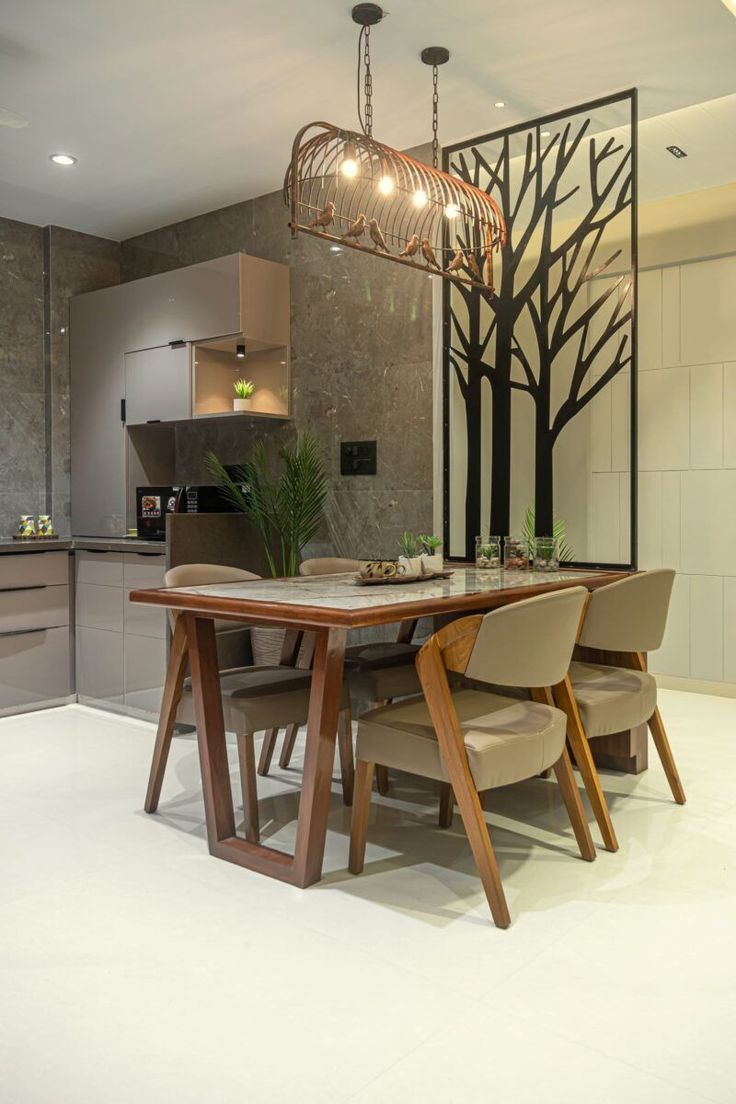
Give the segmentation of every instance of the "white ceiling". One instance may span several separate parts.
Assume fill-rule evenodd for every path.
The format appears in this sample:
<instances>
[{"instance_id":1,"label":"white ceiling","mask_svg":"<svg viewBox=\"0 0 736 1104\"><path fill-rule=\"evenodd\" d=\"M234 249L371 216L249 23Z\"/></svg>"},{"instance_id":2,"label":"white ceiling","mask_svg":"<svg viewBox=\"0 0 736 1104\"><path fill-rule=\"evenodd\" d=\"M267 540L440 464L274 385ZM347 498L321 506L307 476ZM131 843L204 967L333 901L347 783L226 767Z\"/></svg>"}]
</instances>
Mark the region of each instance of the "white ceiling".
<instances>
[{"instance_id":1,"label":"white ceiling","mask_svg":"<svg viewBox=\"0 0 736 1104\"><path fill-rule=\"evenodd\" d=\"M319 118L354 127L357 28L350 19L351 0L128 0L120 5L96 0L3 0L0 18L0 105L30 119L25 129L0 128L0 215L40 224L53 223L117 239L279 188L294 132L305 122ZM404 149L429 137L430 71L417 60L422 46L441 43L452 51L451 63L441 72L441 139L450 142L630 86L639 86L641 118L670 114L666 137L687 149L711 122L717 133L734 118L736 19L719 0L422 0L387 0L391 14L372 34L376 136ZM694 155L680 163L659 149L660 135L653 132L653 160L661 156L664 175L656 189L679 191L684 176L717 184ZM74 153L80 161L72 170L51 165L47 156L56 150ZM725 108L707 104L690 115L677 110L727 96ZM712 147L706 160L723 174L717 151ZM719 112L718 122L703 113Z\"/></svg>"}]
</instances>

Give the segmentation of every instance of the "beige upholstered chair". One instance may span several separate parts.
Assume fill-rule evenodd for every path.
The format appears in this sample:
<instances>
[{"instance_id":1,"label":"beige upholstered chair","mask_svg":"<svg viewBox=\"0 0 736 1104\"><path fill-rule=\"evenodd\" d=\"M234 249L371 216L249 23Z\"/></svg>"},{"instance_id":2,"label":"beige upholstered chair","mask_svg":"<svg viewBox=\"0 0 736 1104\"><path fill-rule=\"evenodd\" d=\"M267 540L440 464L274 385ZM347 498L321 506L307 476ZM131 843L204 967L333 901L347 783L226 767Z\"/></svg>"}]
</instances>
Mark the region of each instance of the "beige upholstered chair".
<instances>
[{"instance_id":1,"label":"beige upholstered chair","mask_svg":"<svg viewBox=\"0 0 736 1104\"><path fill-rule=\"evenodd\" d=\"M359 718L349 869L356 874L363 870L373 770L376 762L452 785L495 923L504 928L511 923L478 792L535 777L550 766L554 769L582 857L593 861L595 852L566 749L566 717L553 705L550 687L561 680L568 668L587 592L581 586L508 605L490 613L455 620L429 639L416 659L424 696L374 709ZM532 700L522 700L483 690L449 688L448 670L500 687L526 687L532 691Z\"/></svg>"},{"instance_id":2,"label":"beige upholstered chair","mask_svg":"<svg viewBox=\"0 0 736 1104\"><path fill-rule=\"evenodd\" d=\"M410 643L416 622L408 622L400 627L397 642L356 644L347 647L345 657L345 671L353 700L365 701L374 705L385 704L397 698L419 693L421 689L415 663L420 646ZM300 566L300 575L305 576L350 573L358 573L361 561L346 558L324 557L305 560ZM291 728L287 730L278 764L285 768L289 763L297 731ZM382 794L388 792L388 778L386 768L381 764L377 764L376 775L377 787Z\"/></svg>"},{"instance_id":3,"label":"beige upholstered chair","mask_svg":"<svg viewBox=\"0 0 736 1104\"><path fill-rule=\"evenodd\" d=\"M592 592L578 641L583 658L572 661L568 677L554 689L556 703L568 714L570 743L606 846L615 851L618 845L588 741L648 724L675 800L678 804L685 804L685 795L657 706L657 682L646 670L646 653L661 647L675 573L667 568L636 574Z\"/></svg>"},{"instance_id":4,"label":"beige upholstered chair","mask_svg":"<svg viewBox=\"0 0 736 1104\"><path fill-rule=\"evenodd\" d=\"M289 665L239 667L220 672L225 728L236 733L240 768L240 780L245 816L245 834L247 839L257 842L260 836L254 752L254 733L262 731L277 733L280 727L307 723L312 673ZM186 675L187 641L183 627L175 613L172 620L174 631L165 691L145 806L147 812L154 812L157 807L169 749L175 723L196 724L192 690ZM244 570L218 565L194 564L176 567L166 573L165 586L178 587L253 580L260 577ZM345 690L341 705L339 746L344 800L349 805L352 799L353 773L352 729L348 694ZM221 640L233 631L233 621L215 621L219 655Z\"/></svg>"}]
</instances>

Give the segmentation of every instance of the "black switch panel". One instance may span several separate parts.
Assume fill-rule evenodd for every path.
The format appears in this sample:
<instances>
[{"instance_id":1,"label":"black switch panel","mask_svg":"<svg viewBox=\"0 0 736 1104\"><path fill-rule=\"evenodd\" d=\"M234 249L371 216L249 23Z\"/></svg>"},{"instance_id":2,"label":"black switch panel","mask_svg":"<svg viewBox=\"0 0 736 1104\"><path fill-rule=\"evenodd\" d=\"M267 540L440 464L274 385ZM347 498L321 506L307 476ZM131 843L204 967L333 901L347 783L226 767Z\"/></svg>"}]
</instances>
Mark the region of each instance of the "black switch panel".
<instances>
[{"instance_id":1,"label":"black switch panel","mask_svg":"<svg viewBox=\"0 0 736 1104\"><path fill-rule=\"evenodd\" d=\"M341 475L377 475L377 441L350 442L341 442Z\"/></svg>"}]
</instances>

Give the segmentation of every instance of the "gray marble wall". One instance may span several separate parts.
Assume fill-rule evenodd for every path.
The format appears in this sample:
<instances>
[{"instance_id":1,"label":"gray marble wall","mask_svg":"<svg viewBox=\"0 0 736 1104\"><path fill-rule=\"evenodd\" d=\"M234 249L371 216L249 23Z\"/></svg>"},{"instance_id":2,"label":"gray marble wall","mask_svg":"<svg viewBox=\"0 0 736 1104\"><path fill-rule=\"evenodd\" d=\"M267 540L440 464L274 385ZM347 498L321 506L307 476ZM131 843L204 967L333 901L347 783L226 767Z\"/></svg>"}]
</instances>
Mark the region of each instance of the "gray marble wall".
<instances>
[{"instance_id":1,"label":"gray marble wall","mask_svg":"<svg viewBox=\"0 0 736 1104\"><path fill-rule=\"evenodd\" d=\"M0 218L0 538L13 533L20 513L52 513L60 535L69 534L69 395L68 296L119 282L119 244L55 227L42 228Z\"/></svg>"},{"instance_id":2,"label":"gray marble wall","mask_svg":"<svg viewBox=\"0 0 736 1104\"><path fill-rule=\"evenodd\" d=\"M260 433L274 448L296 430L313 429L322 441L330 478L330 498L324 544L340 554L355 556L393 555L402 529L429 531L432 524L432 414L431 281L426 275L350 250L335 255L324 242L304 235L293 242L288 229L288 215L280 191L126 240L121 244L121 279L125 281L239 251L290 265L293 402L294 426L265 427ZM248 456L257 438L247 424L224 418L222 425L195 423L177 429L177 480L195 482L208 480L201 456L212 447L226 464ZM344 477L339 472L339 442L374 439L378 442L378 476ZM422 147L414 156L429 157L429 148Z\"/></svg>"}]
</instances>

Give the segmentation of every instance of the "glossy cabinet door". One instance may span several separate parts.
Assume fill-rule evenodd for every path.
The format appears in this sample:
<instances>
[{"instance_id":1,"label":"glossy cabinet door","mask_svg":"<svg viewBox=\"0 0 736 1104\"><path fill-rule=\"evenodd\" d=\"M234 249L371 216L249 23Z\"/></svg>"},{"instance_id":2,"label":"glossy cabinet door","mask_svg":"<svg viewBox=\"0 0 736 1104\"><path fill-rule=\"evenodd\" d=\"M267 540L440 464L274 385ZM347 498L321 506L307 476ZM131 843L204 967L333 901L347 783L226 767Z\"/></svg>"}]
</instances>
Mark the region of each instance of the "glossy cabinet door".
<instances>
[{"instance_id":1,"label":"glossy cabinet door","mask_svg":"<svg viewBox=\"0 0 736 1104\"><path fill-rule=\"evenodd\" d=\"M240 332L239 254L223 257L133 281L127 285L130 340L125 352L167 345L177 341L191 341Z\"/></svg>"},{"instance_id":2,"label":"glossy cabinet door","mask_svg":"<svg viewBox=\"0 0 736 1104\"><path fill-rule=\"evenodd\" d=\"M74 535L124 535L126 523L125 432L121 407L124 396L124 354L126 339L125 287L114 287L75 297L70 301L71 427L71 524Z\"/></svg>"},{"instance_id":3,"label":"glossy cabinet door","mask_svg":"<svg viewBox=\"0 0 736 1104\"><path fill-rule=\"evenodd\" d=\"M188 419L191 415L190 347L185 346L151 348L125 354L125 377L126 425L137 425L153 422L164 422Z\"/></svg>"}]
</instances>

